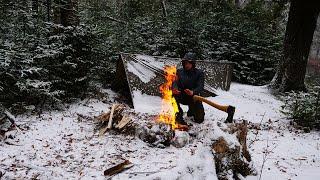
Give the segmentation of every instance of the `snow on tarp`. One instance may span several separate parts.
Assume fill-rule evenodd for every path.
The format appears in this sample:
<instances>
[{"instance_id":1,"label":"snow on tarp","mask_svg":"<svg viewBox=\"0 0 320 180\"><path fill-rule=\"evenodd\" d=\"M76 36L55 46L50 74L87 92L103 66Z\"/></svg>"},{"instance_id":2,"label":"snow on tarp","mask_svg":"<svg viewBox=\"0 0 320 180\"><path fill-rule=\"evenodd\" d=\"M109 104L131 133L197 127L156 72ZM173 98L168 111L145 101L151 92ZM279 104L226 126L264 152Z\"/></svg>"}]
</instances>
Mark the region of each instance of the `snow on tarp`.
<instances>
[{"instance_id":1,"label":"snow on tarp","mask_svg":"<svg viewBox=\"0 0 320 180\"><path fill-rule=\"evenodd\" d=\"M164 83L163 70L166 65L175 65L179 68L181 68L181 59L175 58L159 57L135 54L128 54L125 53L121 54L118 62L117 67L116 77L113 85L115 89L125 89L130 92L132 103L135 109L137 109L137 105L141 103L147 103L141 100L141 96L160 96L159 86ZM215 96L217 93L217 89L229 91L233 67L233 64L229 62L223 62L198 60L196 66L204 71L205 75L205 91L203 96Z\"/></svg>"}]
</instances>

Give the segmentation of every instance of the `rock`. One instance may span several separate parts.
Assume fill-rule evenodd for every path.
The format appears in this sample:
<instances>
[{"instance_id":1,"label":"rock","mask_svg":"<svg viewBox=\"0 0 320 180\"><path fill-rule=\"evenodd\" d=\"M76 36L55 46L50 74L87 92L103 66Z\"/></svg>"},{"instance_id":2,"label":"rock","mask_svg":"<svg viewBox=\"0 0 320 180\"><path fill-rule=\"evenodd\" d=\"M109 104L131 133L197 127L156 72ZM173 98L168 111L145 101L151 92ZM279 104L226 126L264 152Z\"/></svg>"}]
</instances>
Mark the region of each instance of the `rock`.
<instances>
[{"instance_id":1,"label":"rock","mask_svg":"<svg viewBox=\"0 0 320 180\"><path fill-rule=\"evenodd\" d=\"M176 147L178 148L182 148L183 147L187 144L189 143L190 138L189 134L185 131L180 131L176 130L175 132L175 136L174 137L171 141L171 144Z\"/></svg>"},{"instance_id":2,"label":"rock","mask_svg":"<svg viewBox=\"0 0 320 180\"><path fill-rule=\"evenodd\" d=\"M142 140L145 142L149 143L150 145L155 146L160 148L164 148L165 146L169 146L172 138L174 137L174 133L175 133L169 125L162 123L158 123L160 124L155 124L150 127L144 126L140 127L137 131L137 136Z\"/></svg>"}]
</instances>

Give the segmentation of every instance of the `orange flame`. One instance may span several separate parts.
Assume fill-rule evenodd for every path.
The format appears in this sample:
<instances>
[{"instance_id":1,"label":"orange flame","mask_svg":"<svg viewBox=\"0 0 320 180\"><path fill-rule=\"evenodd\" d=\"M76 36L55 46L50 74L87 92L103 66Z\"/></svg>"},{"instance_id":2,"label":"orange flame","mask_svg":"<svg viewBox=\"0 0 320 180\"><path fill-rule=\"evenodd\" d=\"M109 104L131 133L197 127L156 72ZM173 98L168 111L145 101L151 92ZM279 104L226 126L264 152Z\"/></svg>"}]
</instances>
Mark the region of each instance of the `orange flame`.
<instances>
[{"instance_id":1,"label":"orange flame","mask_svg":"<svg viewBox=\"0 0 320 180\"><path fill-rule=\"evenodd\" d=\"M175 120L175 116L178 111L178 106L173 96L172 95L172 84L176 79L176 66L165 66L164 70L166 82L160 86L160 92L162 93L162 97L161 112L158 121L171 125L172 129L177 129L178 125Z\"/></svg>"}]
</instances>

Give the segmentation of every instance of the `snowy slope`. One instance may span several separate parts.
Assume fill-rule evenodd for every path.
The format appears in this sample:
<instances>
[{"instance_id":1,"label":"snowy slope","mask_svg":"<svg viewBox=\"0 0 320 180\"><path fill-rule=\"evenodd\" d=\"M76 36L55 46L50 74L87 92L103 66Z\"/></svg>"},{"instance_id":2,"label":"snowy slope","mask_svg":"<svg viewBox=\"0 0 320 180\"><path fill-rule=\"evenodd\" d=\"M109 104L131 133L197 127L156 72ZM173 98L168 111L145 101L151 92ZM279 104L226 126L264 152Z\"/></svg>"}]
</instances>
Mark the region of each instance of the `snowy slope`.
<instances>
[{"instance_id":1,"label":"snowy slope","mask_svg":"<svg viewBox=\"0 0 320 180\"><path fill-rule=\"evenodd\" d=\"M21 132L10 132L15 138L5 140L16 145L10 145L0 142L0 171L5 173L3 179L29 179L33 178L44 179L105 179L102 172L108 168L127 159L134 164L132 168L111 178L114 179L208 179L212 180L216 179L214 160L210 150L211 139L219 135L219 132L212 132L213 127L217 126L217 122L222 121L226 118L226 114L205 105L206 115L204 124L195 124L191 129L199 134L186 146L179 149L172 146L162 149L151 147L135 137L121 135L109 134L101 138L93 131L93 122L91 118L98 115L110 106L116 94L108 90L109 99L111 102L107 104L95 99L86 100L72 105L64 111L47 112L38 116L24 116L18 117L18 124L24 124L30 128ZM266 87L251 86L233 83L229 92L220 91L218 96L210 99L223 104L231 104L237 107L235 117L238 122L243 119L261 125L262 129L258 131L254 129L250 130L248 142L254 163L259 174L264 163L261 179L320 179L320 136L318 132L300 133L290 128L287 121L278 111L283 103L270 95ZM151 97L136 92L136 97L144 98L143 103L136 105L138 112L148 113L155 113L159 105L159 98ZM267 161L263 162L264 152L268 152ZM258 179L260 176L253 176L246 179ZM81 118L78 114L89 117Z\"/></svg>"}]
</instances>

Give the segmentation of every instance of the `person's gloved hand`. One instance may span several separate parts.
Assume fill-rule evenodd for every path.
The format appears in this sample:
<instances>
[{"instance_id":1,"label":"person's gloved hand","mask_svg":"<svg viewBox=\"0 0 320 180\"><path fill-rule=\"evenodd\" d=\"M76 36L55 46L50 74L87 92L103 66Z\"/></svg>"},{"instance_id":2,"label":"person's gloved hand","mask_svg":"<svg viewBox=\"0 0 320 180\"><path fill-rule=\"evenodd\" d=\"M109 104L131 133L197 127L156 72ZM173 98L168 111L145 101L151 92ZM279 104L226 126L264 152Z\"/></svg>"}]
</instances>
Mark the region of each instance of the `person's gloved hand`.
<instances>
[{"instance_id":1,"label":"person's gloved hand","mask_svg":"<svg viewBox=\"0 0 320 180\"><path fill-rule=\"evenodd\" d=\"M185 89L184 91L187 95L192 96L193 96L193 91L189 89Z\"/></svg>"},{"instance_id":2,"label":"person's gloved hand","mask_svg":"<svg viewBox=\"0 0 320 180\"><path fill-rule=\"evenodd\" d=\"M177 89L172 89L172 93L175 95L178 95L182 92Z\"/></svg>"}]
</instances>

